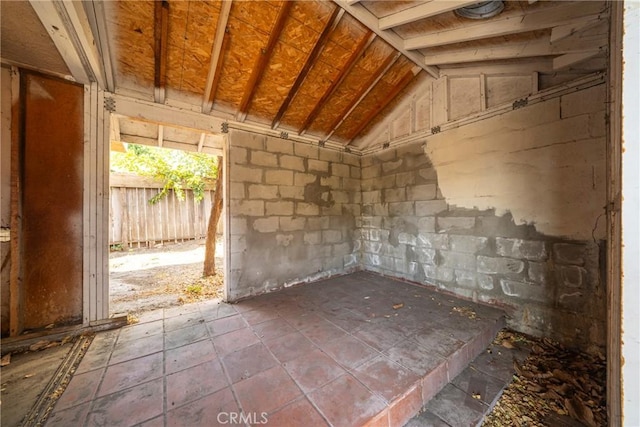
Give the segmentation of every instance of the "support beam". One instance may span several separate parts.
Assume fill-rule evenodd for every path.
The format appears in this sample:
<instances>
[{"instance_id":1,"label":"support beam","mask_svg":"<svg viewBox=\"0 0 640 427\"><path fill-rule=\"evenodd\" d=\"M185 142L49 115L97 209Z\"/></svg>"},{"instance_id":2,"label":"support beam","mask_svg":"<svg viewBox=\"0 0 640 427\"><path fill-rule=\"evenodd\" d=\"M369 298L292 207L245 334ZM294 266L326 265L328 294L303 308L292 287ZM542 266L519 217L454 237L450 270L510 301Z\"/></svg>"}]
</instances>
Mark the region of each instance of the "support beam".
<instances>
[{"instance_id":1,"label":"support beam","mask_svg":"<svg viewBox=\"0 0 640 427\"><path fill-rule=\"evenodd\" d=\"M603 17L598 15L589 16L552 28L552 32L550 38L550 43L555 43L566 38L571 36L576 33L593 27L604 21Z\"/></svg>"},{"instance_id":2,"label":"support beam","mask_svg":"<svg viewBox=\"0 0 640 427\"><path fill-rule=\"evenodd\" d=\"M212 48L210 64L207 79L202 106L202 112L206 114L211 112L217 88L220 78L223 53L228 42L228 33L227 26L232 4L231 0L222 1L220 13L218 19L214 41Z\"/></svg>"},{"instance_id":3,"label":"support beam","mask_svg":"<svg viewBox=\"0 0 640 427\"><path fill-rule=\"evenodd\" d=\"M104 0L94 0L89 2L83 2L91 29L99 51L102 64L102 68L104 72L105 85L104 89L111 92L115 92L116 85L115 74L109 41L106 16L104 5Z\"/></svg>"},{"instance_id":4,"label":"support beam","mask_svg":"<svg viewBox=\"0 0 640 427\"><path fill-rule=\"evenodd\" d=\"M426 18L473 4L478 3L478 0L433 0L392 14L379 19L379 28L383 31L394 27L413 22Z\"/></svg>"},{"instance_id":5,"label":"support beam","mask_svg":"<svg viewBox=\"0 0 640 427\"><path fill-rule=\"evenodd\" d=\"M155 87L154 94L154 99L156 103L164 103L165 99L166 76L168 57L167 59L168 39L169 1L163 0L154 2L155 9L154 12L154 39L155 43L154 48L154 83Z\"/></svg>"},{"instance_id":6,"label":"support beam","mask_svg":"<svg viewBox=\"0 0 640 427\"><path fill-rule=\"evenodd\" d=\"M579 3L571 3L551 8L545 8L537 11L508 16L501 19L495 19L485 22L448 30L438 30L405 40L403 48L407 50L412 50L457 43L530 31L546 29L565 24L577 18L601 13L605 16L600 2L581 2Z\"/></svg>"},{"instance_id":7,"label":"support beam","mask_svg":"<svg viewBox=\"0 0 640 427\"><path fill-rule=\"evenodd\" d=\"M345 11L339 7L335 7L331 15L317 41L314 47L310 53L302 69L299 73L295 81L284 100L271 124L271 128L274 129L278 126L282 117L289 107L289 106L308 74L314 64L316 59L319 55L329 39L329 37L340 21Z\"/></svg>"},{"instance_id":8,"label":"support beam","mask_svg":"<svg viewBox=\"0 0 640 427\"><path fill-rule=\"evenodd\" d=\"M164 139L164 126L162 125L158 125L158 129L157 146L159 147L163 147Z\"/></svg>"},{"instance_id":9,"label":"support beam","mask_svg":"<svg viewBox=\"0 0 640 427\"><path fill-rule=\"evenodd\" d=\"M459 50L446 51L436 54L425 56L425 63L432 65L455 64L508 59L560 55L570 53L577 53L606 48L608 42L605 38L595 39L587 38L551 44L548 39L544 39L534 40L526 43L510 44L506 45L504 44L481 47L476 47Z\"/></svg>"},{"instance_id":10,"label":"support beam","mask_svg":"<svg viewBox=\"0 0 640 427\"><path fill-rule=\"evenodd\" d=\"M355 65L357 61L376 38L376 34L369 31L360 41L345 64L337 79L335 79L316 104L311 112L307 117L304 123L298 132L299 135L303 134L313 122L327 101L335 92Z\"/></svg>"},{"instance_id":11,"label":"support beam","mask_svg":"<svg viewBox=\"0 0 640 427\"><path fill-rule=\"evenodd\" d=\"M396 52L389 55L367 82L362 87L358 93L348 105L334 121L330 127L331 130L325 139L328 140L344 122L357 107L368 94L384 76L387 72L396 62L400 58L401 52Z\"/></svg>"},{"instance_id":12,"label":"support beam","mask_svg":"<svg viewBox=\"0 0 640 427\"><path fill-rule=\"evenodd\" d=\"M378 114L403 90L407 87L407 86L422 69L416 66L409 70L402 79L384 99L381 103L368 113L361 123L352 133L349 137L349 143L354 140Z\"/></svg>"},{"instance_id":13,"label":"support beam","mask_svg":"<svg viewBox=\"0 0 640 427\"><path fill-rule=\"evenodd\" d=\"M334 0L334 2L344 9L348 13L384 40L410 60L423 69L435 78L439 78L439 70L435 67L426 65L424 61L424 56L417 52L413 52L406 48L404 40L393 31L383 30L379 28L379 19L360 4L352 4L347 0Z\"/></svg>"},{"instance_id":14,"label":"support beam","mask_svg":"<svg viewBox=\"0 0 640 427\"><path fill-rule=\"evenodd\" d=\"M205 133L201 133L197 148L197 152L202 152L206 136L206 134Z\"/></svg>"},{"instance_id":15,"label":"support beam","mask_svg":"<svg viewBox=\"0 0 640 427\"><path fill-rule=\"evenodd\" d=\"M237 121L244 122L247 112L264 71L282 31L293 3L292 1L285 1L280 8L266 46L261 51L253 69L241 101L236 118Z\"/></svg>"},{"instance_id":16,"label":"support beam","mask_svg":"<svg viewBox=\"0 0 640 427\"><path fill-rule=\"evenodd\" d=\"M586 51L588 52L566 54L553 59L553 70L556 71L568 68L574 65L592 58L602 52L599 50Z\"/></svg>"},{"instance_id":17,"label":"support beam","mask_svg":"<svg viewBox=\"0 0 640 427\"><path fill-rule=\"evenodd\" d=\"M105 74L101 57L85 10L80 2L63 1L59 0L48 1L30 0L30 3L70 71L75 81L84 84L89 84L96 81L101 88L106 88Z\"/></svg>"}]
</instances>

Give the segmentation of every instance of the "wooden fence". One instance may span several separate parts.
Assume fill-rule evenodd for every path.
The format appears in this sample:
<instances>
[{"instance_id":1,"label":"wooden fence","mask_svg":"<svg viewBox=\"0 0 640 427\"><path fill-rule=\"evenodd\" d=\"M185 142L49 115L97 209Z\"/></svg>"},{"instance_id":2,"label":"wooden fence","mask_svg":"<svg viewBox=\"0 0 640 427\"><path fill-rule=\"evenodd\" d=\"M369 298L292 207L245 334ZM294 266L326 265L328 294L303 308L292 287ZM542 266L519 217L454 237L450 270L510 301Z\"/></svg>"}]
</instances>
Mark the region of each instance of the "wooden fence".
<instances>
[{"instance_id":1,"label":"wooden fence","mask_svg":"<svg viewBox=\"0 0 640 427\"><path fill-rule=\"evenodd\" d=\"M156 203L150 205L149 200L161 191L162 185L152 180L135 176L112 174L110 178L110 245L119 244L130 247L152 246L161 242L178 242L205 237L214 193L213 189L207 189L203 201L196 202L192 190L185 190L184 200L179 200L173 191ZM217 230L220 232L222 220Z\"/></svg>"}]
</instances>

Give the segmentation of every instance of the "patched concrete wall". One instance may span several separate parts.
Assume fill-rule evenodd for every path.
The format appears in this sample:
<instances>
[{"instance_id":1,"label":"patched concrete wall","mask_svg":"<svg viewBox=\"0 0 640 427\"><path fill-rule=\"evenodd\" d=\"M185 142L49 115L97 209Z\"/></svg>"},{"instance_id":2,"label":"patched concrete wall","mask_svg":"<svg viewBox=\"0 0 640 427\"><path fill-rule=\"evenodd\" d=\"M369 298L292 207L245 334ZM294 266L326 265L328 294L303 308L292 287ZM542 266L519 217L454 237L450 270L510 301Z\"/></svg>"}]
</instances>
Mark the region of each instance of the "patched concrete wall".
<instances>
[{"instance_id":1,"label":"patched concrete wall","mask_svg":"<svg viewBox=\"0 0 640 427\"><path fill-rule=\"evenodd\" d=\"M356 156L275 138L234 130L229 135L230 256L229 299L233 300L270 291L290 285L354 271L360 268L359 250L354 234L357 220L360 216L360 159Z\"/></svg>"},{"instance_id":2,"label":"patched concrete wall","mask_svg":"<svg viewBox=\"0 0 640 427\"><path fill-rule=\"evenodd\" d=\"M604 104L600 98L601 86L502 115L499 123L480 122L434 136L424 143L410 145L362 158L362 216L358 222L363 269L420 283L431 284L445 291L475 300L505 307L510 314L509 326L524 332L556 338L568 344L585 348L605 345L606 321L606 291L602 276L601 253L603 229L595 224L605 202L604 187ZM549 118L541 122L535 118L539 113ZM603 216L599 225L606 223Z\"/></svg>"}]
</instances>

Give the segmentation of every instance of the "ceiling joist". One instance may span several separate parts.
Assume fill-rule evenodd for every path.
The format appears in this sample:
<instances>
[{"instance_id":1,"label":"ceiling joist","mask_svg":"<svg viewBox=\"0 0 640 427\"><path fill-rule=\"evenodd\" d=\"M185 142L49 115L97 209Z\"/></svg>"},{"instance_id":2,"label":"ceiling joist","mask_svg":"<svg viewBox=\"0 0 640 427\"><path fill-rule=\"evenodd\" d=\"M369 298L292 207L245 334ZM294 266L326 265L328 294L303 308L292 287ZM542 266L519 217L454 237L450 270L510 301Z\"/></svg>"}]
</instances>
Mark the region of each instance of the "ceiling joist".
<instances>
[{"instance_id":1,"label":"ceiling joist","mask_svg":"<svg viewBox=\"0 0 640 427\"><path fill-rule=\"evenodd\" d=\"M576 18L602 13L602 2L581 2L542 9L538 11L509 16L505 18L490 20L471 26L467 26L446 30L429 32L419 36L404 40L404 48L408 50L414 50L475 40L551 28L559 25L563 25Z\"/></svg>"},{"instance_id":2,"label":"ceiling joist","mask_svg":"<svg viewBox=\"0 0 640 427\"><path fill-rule=\"evenodd\" d=\"M361 4L353 4L346 0L334 0L334 2L384 40L410 60L423 69L428 73L435 78L439 78L439 73L437 67L429 66L424 63L424 56L417 52L414 52L406 48L404 40L394 32L390 30L383 30L379 28L379 20L375 15L370 12Z\"/></svg>"},{"instance_id":3,"label":"ceiling joist","mask_svg":"<svg viewBox=\"0 0 640 427\"><path fill-rule=\"evenodd\" d=\"M362 87L357 94L331 125L331 130L326 138L328 140L351 114L368 94L384 76L389 69L397 62L401 54L399 51L391 54L387 57L376 71Z\"/></svg>"},{"instance_id":4,"label":"ceiling joist","mask_svg":"<svg viewBox=\"0 0 640 427\"><path fill-rule=\"evenodd\" d=\"M329 39L329 37L340 21L345 11L339 7L335 7L331 15L308 57L302 69L299 73L295 81L278 111L272 122L271 127L273 130L278 126L282 117L287 110L290 104L297 93L322 50Z\"/></svg>"},{"instance_id":5,"label":"ceiling joist","mask_svg":"<svg viewBox=\"0 0 640 427\"><path fill-rule=\"evenodd\" d=\"M232 2L231 0L222 1L220 13L218 18L215 36L211 54L211 59L206 84L202 106L202 112L206 114L211 112L215 95L220 78L223 59L223 53L228 42L228 34L227 25L231 10Z\"/></svg>"},{"instance_id":6,"label":"ceiling joist","mask_svg":"<svg viewBox=\"0 0 640 427\"><path fill-rule=\"evenodd\" d=\"M106 88L105 73L101 56L92 32L90 22L84 8L80 2L70 2L58 0L46 1L30 0L31 5L51 38L73 77L78 83L87 84L97 82L100 88Z\"/></svg>"},{"instance_id":7,"label":"ceiling joist","mask_svg":"<svg viewBox=\"0 0 640 427\"><path fill-rule=\"evenodd\" d=\"M169 13L169 2L165 0L154 2L154 83L155 87L154 94L154 99L156 103L164 103L165 99L165 92L167 68L168 31Z\"/></svg>"},{"instance_id":8,"label":"ceiling joist","mask_svg":"<svg viewBox=\"0 0 640 427\"><path fill-rule=\"evenodd\" d=\"M568 68L572 66L592 58L602 52L596 49L594 50L585 52L577 53L571 53L563 55L553 59L553 67L554 71L557 71Z\"/></svg>"},{"instance_id":9,"label":"ceiling joist","mask_svg":"<svg viewBox=\"0 0 640 427\"><path fill-rule=\"evenodd\" d=\"M298 132L301 135L306 131L313 122L329 98L330 98L347 76L355 65L357 61L376 38L376 34L369 31L360 41L345 64L339 75L327 89L320 99L315 105L313 109L306 119L303 125Z\"/></svg>"},{"instance_id":10,"label":"ceiling joist","mask_svg":"<svg viewBox=\"0 0 640 427\"><path fill-rule=\"evenodd\" d=\"M573 35L578 32L586 30L595 26L603 22L604 18L599 15L594 15L581 18L573 21L566 24L553 27L550 38L550 43L555 43Z\"/></svg>"},{"instance_id":11,"label":"ceiling joist","mask_svg":"<svg viewBox=\"0 0 640 427\"><path fill-rule=\"evenodd\" d=\"M570 53L577 53L593 51L595 47L602 50L609 43L604 37L596 40L589 38L582 40L572 41L568 43L563 42L552 44L545 38L524 43L505 45L497 45L482 47L476 47L451 51L446 51L438 54L426 55L425 60L427 64L437 64L441 65L450 64L457 64L486 61L501 60L516 58L526 58L559 55Z\"/></svg>"},{"instance_id":12,"label":"ceiling joist","mask_svg":"<svg viewBox=\"0 0 640 427\"><path fill-rule=\"evenodd\" d=\"M379 19L378 27L382 30L387 30L405 24L413 22L476 3L479 1L475 0L447 0L443 1L433 0L392 14Z\"/></svg>"},{"instance_id":13,"label":"ceiling joist","mask_svg":"<svg viewBox=\"0 0 640 427\"><path fill-rule=\"evenodd\" d=\"M104 87L107 91L114 92L116 87L114 66L112 62L111 51L107 26L107 22L104 5L104 1L92 1L90 2L84 2L86 12L91 31L96 42L100 56L100 60L104 74Z\"/></svg>"},{"instance_id":14,"label":"ceiling joist","mask_svg":"<svg viewBox=\"0 0 640 427\"><path fill-rule=\"evenodd\" d=\"M260 80L263 75L264 71L282 31L293 3L292 1L284 1L279 11L266 46L261 51L252 72L238 109L236 120L242 122L245 120L248 110Z\"/></svg>"}]
</instances>

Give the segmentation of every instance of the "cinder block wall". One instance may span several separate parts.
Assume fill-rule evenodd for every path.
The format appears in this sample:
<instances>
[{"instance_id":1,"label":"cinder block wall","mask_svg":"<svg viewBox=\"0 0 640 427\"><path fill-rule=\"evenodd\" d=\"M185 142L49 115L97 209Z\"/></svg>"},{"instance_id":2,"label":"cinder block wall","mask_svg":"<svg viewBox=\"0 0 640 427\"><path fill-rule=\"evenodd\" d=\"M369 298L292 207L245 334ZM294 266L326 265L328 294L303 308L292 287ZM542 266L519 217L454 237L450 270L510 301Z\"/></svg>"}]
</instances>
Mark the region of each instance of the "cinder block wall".
<instances>
[{"instance_id":1,"label":"cinder block wall","mask_svg":"<svg viewBox=\"0 0 640 427\"><path fill-rule=\"evenodd\" d=\"M353 155L235 130L229 134L230 192L230 256L229 299L233 300L278 289L290 285L354 271L360 268L359 250L355 245L356 220L360 217L360 158Z\"/></svg>"},{"instance_id":2,"label":"cinder block wall","mask_svg":"<svg viewBox=\"0 0 640 427\"><path fill-rule=\"evenodd\" d=\"M509 325L524 332L553 337L571 345L583 347L605 347L606 293L603 276L605 181L605 120L604 85L595 87L430 137L426 142L385 151L362 158L362 216L358 223L364 269L425 284L432 284L445 291L475 300L502 306L510 313Z\"/></svg>"}]
</instances>

